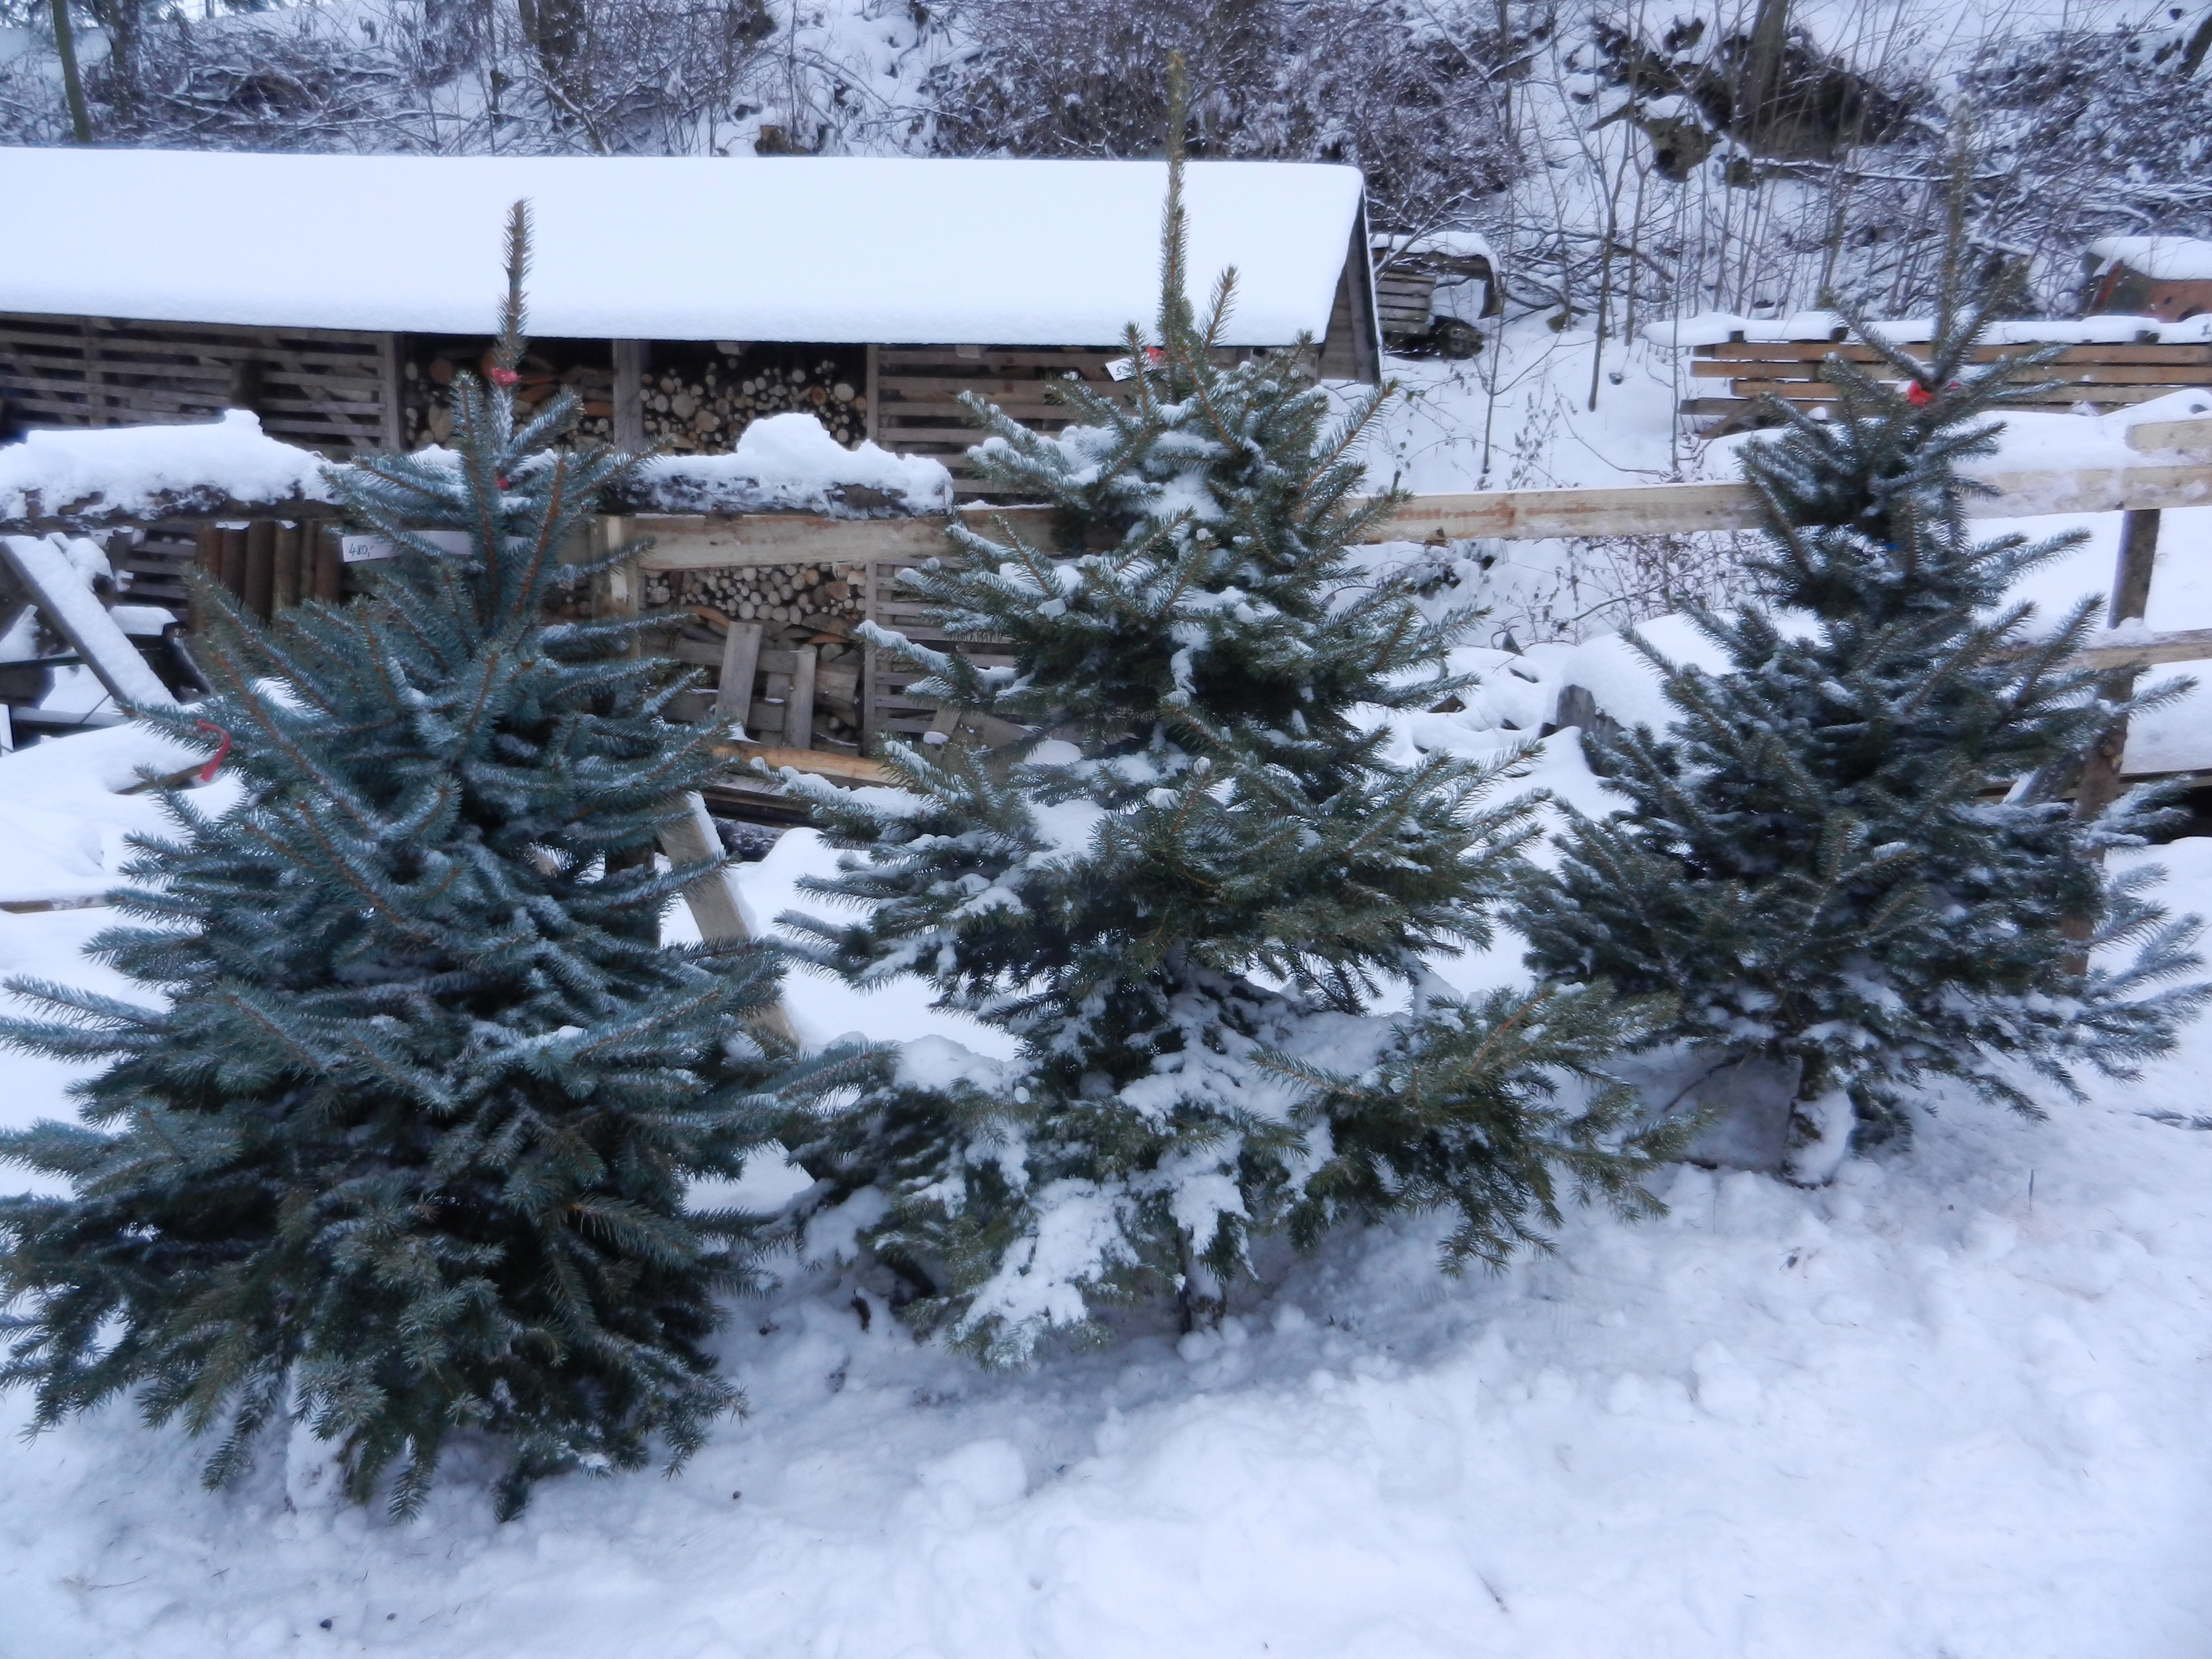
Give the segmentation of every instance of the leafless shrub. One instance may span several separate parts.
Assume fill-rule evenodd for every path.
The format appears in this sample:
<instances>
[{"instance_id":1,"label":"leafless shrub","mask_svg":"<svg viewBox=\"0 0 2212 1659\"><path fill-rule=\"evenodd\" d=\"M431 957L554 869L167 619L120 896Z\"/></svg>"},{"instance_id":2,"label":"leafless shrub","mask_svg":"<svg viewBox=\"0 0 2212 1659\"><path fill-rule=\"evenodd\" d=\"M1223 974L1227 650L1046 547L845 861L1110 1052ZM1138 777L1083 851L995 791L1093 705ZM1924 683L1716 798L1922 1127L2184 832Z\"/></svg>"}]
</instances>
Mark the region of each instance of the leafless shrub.
<instances>
[{"instance_id":1,"label":"leafless shrub","mask_svg":"<svg viewBox=\"0 0 2212 1659\"><path fill-rule=\"evenodd\" d=\"M1182 52L1190 69L1193 153L1217 156L1348 161L1366 171L1376 219L1392 228L1417 230L1461 220L1509 185L1514 173L1507 88L1516 68L1495 8L1443 0L965 0L951 18L968 47L936 80L936 146L942 153L1136 156L1159 153L1166 116L1163 70L1170 52Z\"/></svg>"}]
</instances>

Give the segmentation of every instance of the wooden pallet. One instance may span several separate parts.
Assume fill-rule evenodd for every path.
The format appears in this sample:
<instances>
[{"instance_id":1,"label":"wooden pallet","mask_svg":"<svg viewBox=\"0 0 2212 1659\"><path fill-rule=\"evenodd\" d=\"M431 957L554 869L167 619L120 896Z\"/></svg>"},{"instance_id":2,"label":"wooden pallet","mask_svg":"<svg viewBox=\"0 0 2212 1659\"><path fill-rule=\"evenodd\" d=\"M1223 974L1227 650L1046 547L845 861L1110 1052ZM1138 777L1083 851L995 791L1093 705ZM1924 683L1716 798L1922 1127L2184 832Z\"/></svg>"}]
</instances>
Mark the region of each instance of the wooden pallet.
<instances>
[{"instance_id":1,"label":"wooden pallet","mask_svg":"<svg viewBox=\"0 0 2212 1659\"><path fill-rule=\"evenodd\" d=\"M210 420L229 407L252 408L268 434L338 458L397 445L396 343L389 334L0 313L0 398L9 421L37 426L109 426Z\"/></svg>"},{"instance_id":2,"label":"wooden pallet","mask_svg":"<svg viewBox=\"0 0 2212 1659\"><path fill-rule=\"evenodd\" d=\"M1070 424L1069 410L1049 396L1054 385L1075 379L1103 395L1119 396L1121 385L1109 374L1106 365L1126 354L1117 349L945 346L880 346L871 350L868 391L872 439L888 450L936 457L953 473L956 493L964 499L983 495L990 487L968 464L964 453L986 434L968 422L957 399L960 393L972 391L1042 434L1056 434Z\"/></svg>"},{"instance_id":3,"label":"wooden pallet","mask_svg":"<svg viewBox=\"0 0 2212 1659\"><path fill-rule=\"evenodd\" d=\"M1893 385L1900 380L1873 350L1841 338L1765 342L1736 339L1697 346L1688 368L1693 380L1724 384L1681 401L1680 412L1705 422L1700 430L1709 437L1759 422L1768 398L1809 411L1832 405L1836 392L1826 365L1835 358L1876 371L1876 378ZM2164 397L2184 387L2212 386L2212 343L2162 344L2150 331L2136 343L2069 345L2054 362L2018 371L2022 380L2050 384L2047 390L2012 407L2063 412L2086 404L2100 414ZM1984 346L1972 355L1976 363L1998 363L2040 349L2027 343ZM1924 344L1905 343L1907 355L1924 355Z\"/></svg>"}]
</instances>

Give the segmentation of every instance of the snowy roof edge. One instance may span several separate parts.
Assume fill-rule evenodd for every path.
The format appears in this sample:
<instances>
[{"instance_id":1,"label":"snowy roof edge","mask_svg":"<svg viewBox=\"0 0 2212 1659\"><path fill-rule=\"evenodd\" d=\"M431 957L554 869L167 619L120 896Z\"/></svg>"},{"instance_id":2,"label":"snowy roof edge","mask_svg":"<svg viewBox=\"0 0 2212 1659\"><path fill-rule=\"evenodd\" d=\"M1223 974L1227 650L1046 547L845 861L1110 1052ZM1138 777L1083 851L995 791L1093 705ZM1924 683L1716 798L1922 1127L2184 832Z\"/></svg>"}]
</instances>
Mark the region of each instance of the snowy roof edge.
<instances>
[{"instance_id":1,"label":"snowy roof edge","mask_svg":"<svg viewBox=\"0 0 2212 1659\"><path fill-rule=\"evenodd\" d=\"M1158 161L799 158L772 159L365 156L21 148L0 150L0 194L19 256L0 260L0 312L381 332L483 334L493 325L503 215L514 199L531 201L536 232L531 303L533 331L544 337L912 344L1109 345L1154 315L1165 165ZM1240 286L1225 343L1263 347L1326 334L1358 221L1364 185L1356 167L1312 163L1192 162L1187 183L1194 291L1234 265ZM282 248L256 252L255 227L283 222ZM117 259L119 233L156 257Z\"/></svg>"}]
</instances>

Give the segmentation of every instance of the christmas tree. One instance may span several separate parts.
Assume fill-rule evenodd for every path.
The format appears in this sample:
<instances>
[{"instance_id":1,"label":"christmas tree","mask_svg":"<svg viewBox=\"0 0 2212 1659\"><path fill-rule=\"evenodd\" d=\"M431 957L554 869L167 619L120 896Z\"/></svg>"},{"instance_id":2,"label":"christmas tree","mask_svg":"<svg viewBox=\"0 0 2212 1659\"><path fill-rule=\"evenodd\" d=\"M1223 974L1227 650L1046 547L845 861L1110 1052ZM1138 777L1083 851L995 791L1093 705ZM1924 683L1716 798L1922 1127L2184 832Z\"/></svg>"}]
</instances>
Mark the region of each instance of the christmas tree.
<instances>
[{"instance_id":1,"label":"christmas tree","mask_svg":"<svg viewBox=\"0 0 2212 1659\"><path fill-rule=\"evenodd\" d=\"M1622 1144L1623 1094L1600 1078L1547 1115L1538 1097L1646 1017L1592 990L1463 1006L1431 976L1430 955L1488 940L1488 913L1517 872L1534 801L1480 804L1524 755L1393 761L1382 710L1428 708L1461 686L1443 662L1468 615L1425 620L1405 580L1363 569L1349 551L1389 499L1358 502L1358 446L1386 393L1366 395L1339 418L1312 375L1310 349L1249 356L1223 349L1235 278L1224 274L1202 317L1187 301L1181 155L1170 153L1156 339L1128 331L1127 398L1066 384L1073 425L1049 438L973 399L988 437L972 454L994 483L1059 509L1049 545L955 528L956 556L908 574L951 638L992 641L1013 665L994 669L879 631L873 641L927 671L916 692L1029 734L996 753L965 742L884 750L912 799L896 805L816 791L829 839L858 854L814 893L870 907L853 925L786 919L812 933L814 957L866 986L911 972L932 982L940 1001L1019 1037L1020 1061L951 1078L908 1066L817 1129L799 1156L834 1197L872 1186L866 1241L911 1282L910 1311L993 1361L1019 1361L1048 1328L1087 1332L1097 1304L1173 1286L1192 1322L1218 1317L1254 1235L1286 1224L1310 1240L1338 1218L1444 1204L1462 1212L1453 1254L1497 1259L1553 1213L1553 1166L1632 1204L1646 1148ZM1383 987L1412 986L1415 1013L1393 1021L1370 1012Z\"/></svg>"},{"instance_id":2,"label":"christmas tree","mask_svg":"<svg viewBox=\"0 0 2212 1659\"><path fill-rule=\"evenodd\" d=\"M1575 815L1558 877L1533 883L1516 916L1544 973L1680 994L1680 1013L1663 1036L1696 1045L1717 1066L1757 1054L1795 1072L1793 1173L1812 1180L1831 1171L1855 1131L1863 1145L1904 1127L1904 1090L1931 1077L1956 1078L1989 1098L2033 1113L2033 1078L2071 1092L2081 1061L2116 1075L2165 1048L2205 993L2187 984L2196 922L2172 921L2142 896L2143 876L2106 880L2102 850L2138 843L2155 803L2139 794L2101 818L2085 822L2050 787L2115 719L2148 705L2100 703L2092 672L2067 665L2093 625L2093 599L2039 634L2032 607L2007 599L2020 578L2078 540L1973 539L1964 514L1978 485L1959 465L1996 449L1996 411L2031 393L2035 357L1981 364L1978 349L2008 296L2002 288L1966 304L1955 276L1924 359L1908 353L1847 307L1842 313L1894 382L1838 354L1825 368L1837 394L1832 419L1779 407L1787 428L1745 450L1744 471L1765 501L1765 549L1749 565L1758 600L1733 616L1689 612L1729 665L1717 674L1668 662L1642 642L1676 714L1670 728L1585 741L1595 768L1632 805L1601 822ZM2090 969L2084 946L2138 945L2132 967Z\"/></svg>"},{"instance_id":3,"label":"christmas tree","mask_svg":"<svg viewBox=\"0 0 2212 1659\"><path fill-rule=\"evenodd\" d=\"M199 649L217 694L160 722L216 753L237 796L218 811L172 793L173 836L143 842L116 905L137 923L109 929L90 949L147 990L134 1002L45 983L15 985L49 1012L3 1028L13 1045L106 1068L81 1085L82 1124L45 1123L0 1140L0 1155L71 1183L74 1195L0 1202L0 1272L20 1307L5 1382L35 1385L40 1425L129 1393L149 1419L219 1434L208 1483L236 1476L264 1426L289 1417L336 1443L351 1496L415 1510L456 1434L504 1445L501 1513L516 1511L539 1476L682 1461L738 1399L702 1345L719 1322L716 1292L748 1280L751 1218L685 1212L690 1179L732 1176L773 1129L775 959L755 946L662 947L659 915L707 865L654 871L653 841L712 769L708 732L661 720L682 682L630 651L628 624L546 619L556 585L605 568L559 562L621 459L552 447L578 415L569 396L524 419L511 392L521 349L526 219L516 206L503 331L487 378L456 381L456 453L378 457L331 472L353 514L397 548L368 596L345 606L301 605L264 629L211 584L197 599L221 621ZM420 532L465 532L458 554Z\"/></svg>"}]
</instances>

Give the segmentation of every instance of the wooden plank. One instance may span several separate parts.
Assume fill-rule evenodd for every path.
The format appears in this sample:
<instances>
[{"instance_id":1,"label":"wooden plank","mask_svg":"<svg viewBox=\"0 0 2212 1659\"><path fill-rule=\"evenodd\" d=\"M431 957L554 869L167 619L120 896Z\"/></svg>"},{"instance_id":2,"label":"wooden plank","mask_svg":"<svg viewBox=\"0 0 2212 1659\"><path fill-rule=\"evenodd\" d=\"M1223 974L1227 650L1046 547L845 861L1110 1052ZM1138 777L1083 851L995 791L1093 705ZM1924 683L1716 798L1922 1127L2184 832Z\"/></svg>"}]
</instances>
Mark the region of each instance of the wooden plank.
<instances>
[{"instance_id":1,"label":"wooden plank","mask_svg":"<svg viewBox=\"0 0 2212 1659\"><path fill-rule=\"evenodd\" d=\"M2015 398L2008 407L2045 405L2064 408L2083 402L2118 407L2169 396L2178 388L2172 384L2122 385L2061 380L2039 386L2026 399ZM1832 402L1839 393L1835 383L1819 380L1735 380L1728 384L1735 400L1747 404L1763 396L1799 404Z\"/></svg>"},{"instance_id":2,"label":"wooden plank","mask_svg":"<svg viewBox=\"0 0 2212 1659\"><path fill-rule=\"evenodd\" d=\"M868 441L875 441L878 437L880 400L881 347L871 343L865 349L864 379L864 395L866 399L864 438Z\"/></svg>"},{"instance_id":3,"label":"wooden plank","mask_svg":"<svg viewBox=\"0 0 2212 1659\"><path fill-rule=\"evenodd\" d=\"M690 884L683 894L702 939L708 944L742 943L752 939L734 883L736 878L701 793L690 792L684 798L684 812L664 828L659 837L661 848L674 864L715 863L720 866ZM766 1006L750 1016L750 1022L777 1043L796 1048L799 1043L780 1000Z\"/></svg>"},{"instance_id":4,"label":"wooden plank","mask_svg":"<svg viewBox=\"0 0 2212 1659\"><path fill-rule=\"evenodd\" d=\"M2144 452L2167 450L2191 452L2212 452L2212 418L2176 421L2137 422L2126 428L2125 440L2130 448Z\"/></svg>"},{"instance_id":5,"label":"wooden plank","mask_svg":"<svg viewBox=\"0 0 2212 1659\"><path fill-rule=\"evenodd\" d=\"M976 374L979 362L990 368L1029 368L1058 369L1096 370L1098 379L1106 380L1103 364L1124 354L1119 346L1073 348L988 349L981 358L958 356L955 345L925 347L887 346L881 349L881 366L885 375L930 367L949 374Z\"/></svg>"},{"instance_id":6,"label":"wooden plank","mask_svg":"<svg viewBox=\"0 0 2212 1659\"><path fill-rule=\"evenodd\" d=\"M219 580L222 586L234 597L243 596L246 586L247 531L244 526L225 526L222 531L222 541Z\"/></svg>"},{"instance_id":7,"label":"wooden plank","mask_svg":"<svg viewBox=\"0 0 2212 1659\"><path fill-rule=\"evenodd\" d=\"M788 767L799 771L842 781L870 784L896 784L899 775L883 764L860 757L823 751L802 750L780 745L766 745L742 741L715 746L716 755L744 763L759 759L772 769Z\"/></svg>"},{"instance_id":8,"label":"wooden plank","mask_svg":"<svg viewBox=\"0 0 2212 1659\"><path fill-rule=\"evenodd\" d=\"M271 598L272 612L283 611L298 604L302 597L301 563L301 532L297 525L287 524L277 526L275 532Z\"/></svg>"},{"instance_id":9,"label":"wooden plank","mask_svg":"<svg viewBox=\"0 0 2212 1659\"><path fill-rule=\"evenodd\" d=\"M764 629L758 623L737 623L726 630L714 709L717 718L742 720L750 713L755 675Z\"/></svg>"},{"instance_id":10,"label":"wooden plank","mask_svg":"<svg viewBox=\"0 0 2212 1659\"><path fill-rule=\"evenodd\" d=\"M1750 528L1760 522L1761 505L1748 484L1701 483L1602 489L1507 491L1416 496L1395 510L1370 532L1376 541L1663 534ZM842 521L794 514L769 514L721 520L641 516L609 521L613 540L651 533L657 542L640 560L641 568L667 570L789 562L872 563L871 614L887 623L897 597L887 586L897 567L946 553L942 518ZM2004 497L1972 499L1966 511L1977 517L2032 516L2212 504L2212 463L1982 474ZM1036 540L1049 535L1052 509L1019 507L963 509L963 516L981 532L996 537L1007 530Z\"/></svg>"},{"instance_id":11,"label":"wooden plank","mask_svg":"<svg viewBox=\"0 0 2212 1659\"><path fill-rule=\"evenodd\" d=\"M271 520L258 519L249 523L246 533L245 562L241 594L246 608L265 623L270 617L273 595L276 524Z\"/></svg>"},{"instance_id":12,"label":"wooden plank","mask_svg":"<svg viewBox=\"0 0 2212 1659\"><path fill-rule=\"evenodd\" d=\"M211 581L221 581L225 532L216 525L206 524L200 527L198 534L195 563L202 574ZM207 621L201 601L196 597L191 599L187 622L188 630L196 635L203 631Z\"/></svg>"},{"instance_id":13,"label":"wooden plank","mask_svg":"<svg viewBox=\"0 0 2212 1659\"><path fill-rule=\"evenodd\" d=\"M333 529L326 524L312 523L303 526L303 533L308 538L312 547L313 585L312 597L319 603L337 604L343 597L344 573L342 549Z\"/></svg>"},{"instance_id":14,"label":"wooden plank","mask_svg":"<svg viewBox=\"0 0 2212 1659\"><path fill-rule=\"evenodd\" d=\"M817 660L817 648L811 646L799 647L790 691L786 704L785 732L787 747L805 750L811 749Z\"/></svg>"},{"instance_id":15,"label":"wooden plank","mask_svg":"<svg viewBox=\"0 0 2212 1659\"><path fill-rule=\"evenodd\" d=\"M2082 666L2102 670L2142 667L2169 663L2212 660L2212 628L2157 633L2139 642L2091 647L2069 660Z\"/></svg>"},{"instance_id":16,"label":"wooden plank","mask_svg":"<svg viewBox=\"0 0 2212 1659\"><path fill-rule=\"evenodd\" d=\"M122 709L130 713L142 708L173 706L175 701L135 645L77 576L61 551L43 539L23 536L0 537L0 557L15 582L37 605L43 616Z\"/></svg>"},{"instance_id":17,"label":"wooden plank","mask_svg":"<svg viewBox=\"0 0 2212 1659\"><path fill-rule=\"evenodd\" d=\"M793 514L748 515L726 520L672 515L640 515L608 520L609 544L651 535L655 544L640 556L638 568L647 572L789 562L815 563L862 562L872 558L903 556L919 561L945 552L945 520L936 517L852 521Z\"/></svg>"}]
</instances>

